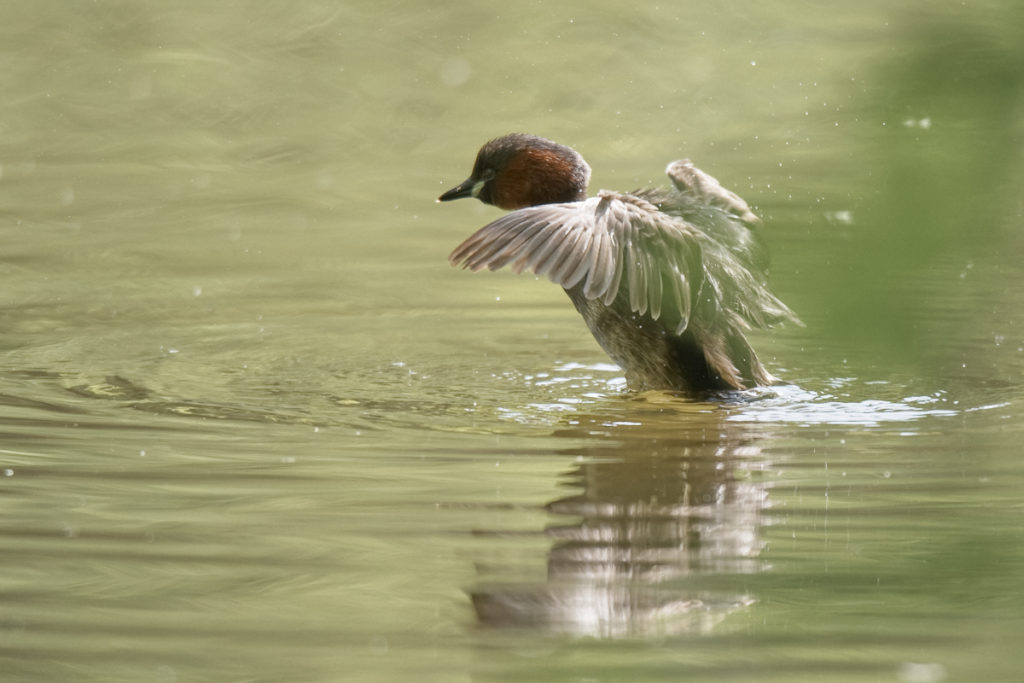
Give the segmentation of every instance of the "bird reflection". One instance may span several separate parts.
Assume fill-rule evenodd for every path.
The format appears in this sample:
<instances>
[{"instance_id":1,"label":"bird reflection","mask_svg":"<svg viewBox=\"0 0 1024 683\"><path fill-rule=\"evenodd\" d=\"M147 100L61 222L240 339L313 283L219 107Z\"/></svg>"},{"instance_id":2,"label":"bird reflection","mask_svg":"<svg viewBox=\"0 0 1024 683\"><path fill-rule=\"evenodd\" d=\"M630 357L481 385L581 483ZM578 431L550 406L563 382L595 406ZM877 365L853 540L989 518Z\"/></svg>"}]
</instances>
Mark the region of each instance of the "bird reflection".
<instances>
[{"instance_id":1,"label":"bird reflection","mask_svg":"<svg viewBox=\"0 0 1024 683\"><path fill-rule=\"evenodd\" d=\"M731 613L750 605L754 599L741 590L720 587L743 585L720 576L752 573L761 570L761 513L767 502L766 485L753 474L765 465L758 442L762 437L746 428L724 423L711 412L684 415L665 407L654 409L638 425L635 414L626 422L615 416L578 416L558 434L591 445L571 453L582 456L564 478L578 493L554 500L546 506L550 514L566 521L550 525L544 532L552 541L547 554L547 576L544 582L513 584L496 576L501 570L482 562L478 567L480 585L470 594L479 621L487 626L536 628L565 634L610 637L708 632Z\"/></svg>"}]
</instances>

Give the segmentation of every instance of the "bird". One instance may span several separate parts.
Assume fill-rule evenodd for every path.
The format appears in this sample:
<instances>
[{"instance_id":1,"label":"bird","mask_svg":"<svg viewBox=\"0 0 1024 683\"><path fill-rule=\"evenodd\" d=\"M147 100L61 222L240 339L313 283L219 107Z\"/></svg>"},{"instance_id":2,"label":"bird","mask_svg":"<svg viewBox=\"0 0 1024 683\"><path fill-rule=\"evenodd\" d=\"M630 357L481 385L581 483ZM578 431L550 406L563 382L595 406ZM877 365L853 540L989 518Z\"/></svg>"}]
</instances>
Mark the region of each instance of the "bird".
<instances>
[{"instance_id":1,"label":"bird","mask_svg":"<svg viewBox=\"0 0 1024 683\"><path fill-rule=\"evenodd\" d=\"M517 273L528 270L563 287L600 346L623 369L629 391L660 390L698 395L770 385L778 381L762 364L745 335L752 328L767 328L783 322L803 323L767 286L768 259L760 233L760 220L745 201L686 159L671 162L665 170L672 186L621 193L603 189L590 198L586 196L592 169L576 150L540 136L514 132L491 140L479 149L469 178L438 197L438 203L470 197L511 212L482 227L453 250L448 261L474 271L507 267Z\"/></svg>"}]
</instances>

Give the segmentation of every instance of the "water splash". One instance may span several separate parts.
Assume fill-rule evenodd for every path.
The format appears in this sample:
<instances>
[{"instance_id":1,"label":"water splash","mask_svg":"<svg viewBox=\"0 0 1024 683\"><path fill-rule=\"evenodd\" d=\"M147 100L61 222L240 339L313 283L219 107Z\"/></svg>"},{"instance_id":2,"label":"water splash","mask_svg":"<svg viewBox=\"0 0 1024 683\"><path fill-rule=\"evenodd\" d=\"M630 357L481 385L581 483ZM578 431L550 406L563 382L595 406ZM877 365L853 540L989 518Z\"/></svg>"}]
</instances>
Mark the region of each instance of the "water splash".
<instances>
[{"instance_id":1,"label":"water splash","mask_svg":"<svg viewBox=\"0 0 1024 683\"><path fill-rule=\"evenodd\" d=\"M917 421L929 417L952 417L960 414L960 410L954 408L943 392L928 396L910 396L895 400L872 398L856 400L837 396L833 393L809 391L793 384L742 391L742 409L726 418L731 421L744 422L762 422L815 425L876 426L886 423L901 423ZM837 387L851 380L837 379L830 382Z\"/></svg>"}]
</instances>

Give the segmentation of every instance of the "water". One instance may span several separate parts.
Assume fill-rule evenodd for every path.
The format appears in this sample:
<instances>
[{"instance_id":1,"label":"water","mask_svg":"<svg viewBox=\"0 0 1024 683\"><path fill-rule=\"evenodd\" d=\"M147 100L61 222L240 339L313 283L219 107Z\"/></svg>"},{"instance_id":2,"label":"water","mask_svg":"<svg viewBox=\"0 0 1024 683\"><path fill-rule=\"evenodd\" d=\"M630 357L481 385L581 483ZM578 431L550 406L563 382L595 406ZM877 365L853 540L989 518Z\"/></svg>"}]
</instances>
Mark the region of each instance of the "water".
<instances>
[{"instance_id":1,"label":"water","mask_svg":"<svg viewBox=\"0 0 1024 683\"><path fill-rule=\"evenodd\" d=\"M6 680L639 681L1018 681L1024 622L1024 468L1020 457L1024 364L1021 221L1023 61L1020 11L998 4L825 7L782 2L636 9L613 3L442 7L145 3L4 7L0 132L0 678ZM577 146L594 168L594 186L625 190L657 182L667 161L687 155L757 206L773 255L773 287L808 325L758 335L754 345L785 384L699 403L657 393L631 396L557 287L523 276L458 272L445 265L449 250L499 212L472 202L436 205L433 198L465 176L482 141L518 129Z\"/></svg>"}]
</instances>

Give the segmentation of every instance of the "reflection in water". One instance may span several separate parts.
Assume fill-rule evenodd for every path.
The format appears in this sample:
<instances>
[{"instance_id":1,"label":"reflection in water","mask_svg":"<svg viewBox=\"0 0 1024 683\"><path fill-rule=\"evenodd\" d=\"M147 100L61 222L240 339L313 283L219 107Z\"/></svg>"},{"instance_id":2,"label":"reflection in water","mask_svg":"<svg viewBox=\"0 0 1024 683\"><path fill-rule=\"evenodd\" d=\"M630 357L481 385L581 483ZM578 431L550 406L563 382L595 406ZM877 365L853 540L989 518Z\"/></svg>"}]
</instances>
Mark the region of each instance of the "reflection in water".
<instances>
[{"instance_id":1,"label":"reflection in water","mask_svg":"<svg viewBox=\"0 0 1024 683\"><path fill-rule=\"evenodd\" d=\"M767 487L750 474L764 466L756 435L749 426L725 425L718 414L694 410L699 404L676 403L664 413L654 411L639 424L634 413L627 422L607 416L578 416L559 435L593 444L573 453L580 461L566 476L568 484L582 490L547 504L548 512L564 520L548 527L547 577L544 582L512 584L487 576L495 572L480 563L481 583L471 595L480 622L490 626L535 627L566 634L612 637L709 631L729 614L754 602L750 596L737 591L709 589L707 578L714 575L751 573L759 570L761 512L767 501Z\"/></svg>"}]
</instances>

